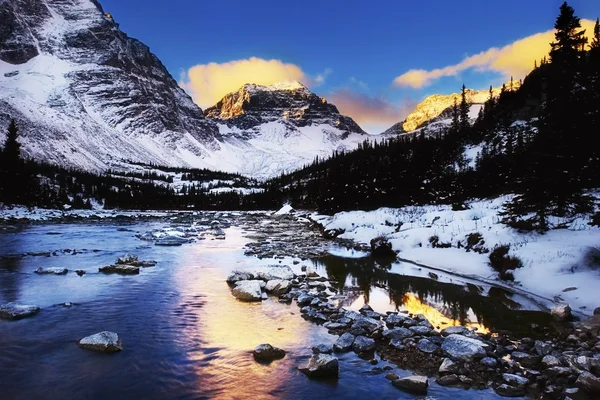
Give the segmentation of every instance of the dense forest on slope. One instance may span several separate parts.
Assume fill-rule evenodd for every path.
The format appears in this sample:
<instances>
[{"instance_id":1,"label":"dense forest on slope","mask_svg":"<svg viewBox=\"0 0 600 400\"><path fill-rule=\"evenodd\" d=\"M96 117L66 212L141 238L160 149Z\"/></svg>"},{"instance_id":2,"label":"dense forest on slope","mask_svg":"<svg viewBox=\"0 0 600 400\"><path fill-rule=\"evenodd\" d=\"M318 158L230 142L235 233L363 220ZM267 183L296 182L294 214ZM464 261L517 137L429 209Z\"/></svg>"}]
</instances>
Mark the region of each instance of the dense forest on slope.
<instances>
[{"instance_id":1,"label":"dense forest on slope","mask_svg":"<svg viewBox=\"0 0 600 400\"><path fill-rule=\"evenodd\" d=\"M518 194L513 201L506 205L505 222L526 229L546 229L548 215L567 216L591 209L590 199L584 194L587 189L600 187L600 46L600 25L598 21L590 37L581 28L580 21L571 7L564 3L555 24L556 33L549 57L541 60L515 91L504 88L498 97L490 97L473 123L470 119L464 84L462 101L451 108L452 122L445 130L430 131L427 127L378 143L367 140L354 151L334 154L326 159L318 158L304 168L260 184L239 175L213 171L145 166L167 172L181 173L181 180L190 182L176 190L172 185L172 176L155 172L129 172L118 175L113 171L101 176L20 159L17 125L11 124L0 162L0 202L54 207L68 204L74 207L91 207L91 199L107 208L166 209L273 209L288 201L297 208L317 209L323 212L438 203L452 204L459 210L468 198L491 197L507 193ZM193 184L197 181L227 180L238 186L260 189L244 193L233 191L211 192L210 187ZM469 154L477 154L472 160L467 159Z\"/></svg>"}]
</instances>

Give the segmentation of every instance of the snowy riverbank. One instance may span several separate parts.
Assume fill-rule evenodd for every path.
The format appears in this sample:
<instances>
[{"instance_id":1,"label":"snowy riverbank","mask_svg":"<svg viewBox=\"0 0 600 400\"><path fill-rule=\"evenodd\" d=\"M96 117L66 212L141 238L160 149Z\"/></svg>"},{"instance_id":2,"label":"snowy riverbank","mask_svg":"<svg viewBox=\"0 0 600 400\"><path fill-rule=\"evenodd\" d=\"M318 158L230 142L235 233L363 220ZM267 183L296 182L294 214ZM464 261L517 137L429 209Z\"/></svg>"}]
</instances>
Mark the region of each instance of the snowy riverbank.
<instances>
[{"instance_id":1,"label":"snowy riverbank","mask_svg":"<svg viewBox=\"0 0 600 400\"><path fill-rule=\"evenodd\" d=\"M491 250L497 245L510 245L510 255L517 257L522 261L524 267L514 270L515 284L523 289L556 301L562 299L570 304L572 308L589 315L600 305L600 296L597 291L600 280L600 229L589 225L589 215L583 215L578 218L566 219L553 218L554 225L564 224L565 228L552 230L544 234L533 233L521 233L501 223L502 204L509 200L510 195L492 200L474 201L468 204L469 208L463 211L453 211L450 206L442 205L417 207L413 206L395 209L385 208L367 212L361 211L341 212L333 216L313 215L312 218L322 224L327 231L344 231L337 237L368 244L371 239L380 236L386 237L400 258L465 275L495 279L499 274L489 266L489 255L465 250L468 234L479 233L484 240L483 247ZM438 236L438 243L450 243L451 248L433 248L429 239L434 236Z\"/></svg>"}]
</instances>

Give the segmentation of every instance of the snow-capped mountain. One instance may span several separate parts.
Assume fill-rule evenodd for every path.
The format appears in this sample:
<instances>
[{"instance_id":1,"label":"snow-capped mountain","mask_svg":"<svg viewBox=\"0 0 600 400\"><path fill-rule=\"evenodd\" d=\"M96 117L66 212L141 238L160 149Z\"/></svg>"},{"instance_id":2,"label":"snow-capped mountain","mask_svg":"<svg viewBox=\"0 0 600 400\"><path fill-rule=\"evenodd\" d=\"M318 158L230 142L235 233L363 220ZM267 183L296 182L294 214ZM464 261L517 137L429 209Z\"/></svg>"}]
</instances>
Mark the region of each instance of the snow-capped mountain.
<instances>
[{"instance_id":1,"label":"snow-capped mountain","mask_svg":"<svg viewBox=\"0 0 600 400\"><path fill-rule=\"evenodd\" d=\"M450 110L455 101L460 104L461 98L461 93L454 93L447 95L434 94L428 97L416 107L416 109L403 121L394 125L384 132L384 134L395 134L409 132L413 131L427 124L443 121L451 117ZM467 101L472 105L472 111L478 112L481 107L489 98L490 94L489 90L479 90L467 89L466 92ZM506 85L506 90L515 90L520 86L520 82L515 81ZM494 97L499 95L501 91L501 87L491 89ZM473 117L477 116L476 112Z\"/></svg>"},{"instance_id":2,"label":"snow-capped mountain","mask_svg":"<svg viewBox=\"0 0 600 400\"><path fill-rule=\"evenodd\" d=\"M126 168L131 161L161 165L206 168L240 173L261 178L292 170L312 161L315 156L327 157L335 150L352 149L365 138L364 132L351 118L340 115L337 108L295 82L267 87L248 85L230 95L204 113L179 86L161 62L146 45L122 32L112 16L95 0L0 0L0 142L4 141L9 118L15 118L20 129L23 153L28 157L92 171Z\"/></svg>"},{"instance_id":3,"label":"snow-capped mountain","mask_svg":"<svg viewBox=\"0 0 600 400\"><path fill-rule=\"evenodd\" d=\"M263 177L291 171L313 161L316 156L328 157L335 151L344 151L353 149L368 137L359 125L349 117L340 114L336 107L310 91L299 82L286 82L268 86L246 84L237 91L227 95L214 106L205 109L205 115L217 123L224 145L222 150L216 153L220 156L227 152L227 146L231 146L231 152L243 150L233 161L241 163L234 168L242 169L253 176ZM233 159L226 154L224 159Z\"/></svg>"}]
</instances>

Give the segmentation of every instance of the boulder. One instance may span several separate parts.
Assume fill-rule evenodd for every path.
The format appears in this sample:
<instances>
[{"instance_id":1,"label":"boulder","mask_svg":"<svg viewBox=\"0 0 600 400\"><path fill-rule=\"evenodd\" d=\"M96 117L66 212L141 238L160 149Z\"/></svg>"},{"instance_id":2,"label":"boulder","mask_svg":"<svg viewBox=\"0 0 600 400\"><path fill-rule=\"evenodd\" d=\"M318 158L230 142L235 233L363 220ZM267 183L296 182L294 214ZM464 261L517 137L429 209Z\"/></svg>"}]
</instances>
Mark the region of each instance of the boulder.
<instances>
[{"instance_id":1,"label":"boulder","mask_svg":"<svg viewBox=\"0 0 600 400\"><path fill-rule=\"evenodd\" d=\"M270 266L260 267L253 271L256 279L260 279L265 281L274 280L290 280L294 279L294 274L292 270L289 266L283 265L268 265Z\"/></svg>"},{"instance_id":2,"label":"boulder","mask_svg":"<svg viewBox=\"0 0 600 400\"><path fill-rule=\"evenodd\" d=\"M421 351L428 354L435 353L439 348L438 346L427 339L422 339L417 343L417 348Z\"/></svg>"},{"instance_id":3,"label":"boulder","mask_svg":"<svg viewBox=\"0 0 600 400\"><path fill-rule=\"evenodd\" d=\"M590 394L596 395L600 395L600 378L599 378L588 372L582 372L578 377L576 382L576 386L586 392Z\"/></svg>"},{"instance_id":4,"label":"boulder","mask_svg":"<svg viewBox=\"0 0 600 400\"><path fill-rule=\"evenodd\" d=\"M387 325L390 329L395 327L396 326L401 326L408 317L398 314L390 314L385 320Z\"/></svg>"},{"instance_id":5,"label":"boulder","mask_svg":"<svg viewBox=\"0 0 600 400\"><path fill-rule=\"evenodd\" d=\"M412 393L419 394L426 394L428 387L428 381L427 377L423 376L415 376L417 375L397 379L391 383L396 387Z\"/></svg>"},{"instance_id":6,"label":"boulder","mask_svg":"<svg viewBox=\"0 0 600 400\"><path fill-rule=\"evenodd\" d=\"M312 349L313 354L320 354L318 353L326 354L330 354L334 351L333 350L332 346L327 345L323 344L318 344L320 345L313 346Z\"/></svg>"},{"instance_id":7,"label":"boulder","mask_svg":"<svg viewBox=\"0 0 600 400\"><path fill-rule=\"evenodd\" d=\"M563 320L570 319L571 317L571 310L570 306L566 303L559 303L552 307L551 311L551 315L555 317L556 319Z\"/></svg>"},{"instance_id":8,"label":"boulder","mask_svg":"<svg viewBox=\"0 0 600 400\"><path fill-rule=\"evenodd\" d=\"M590 331L591 334L596 336L600 336L600 315L594 315L594 316L586 320L582 323L583 328L584 328L589 331Z\"/></svg>"},{"instance_id":9,"label":"boulder","mask_svg":"<svg viewBox=\"0 0 600 400\"><path fill-rule=\"evenodd\" d=\"M188 240L184 238L177 236L173 235L169 235L158 239L155 243L156 246L168 246L166 247L175 246L180 246L185 243L188 243Z\"/></svg>"},{"instance_id":10,"label":"boulder","mask_svg":"<svg viewBox=\"0 0 600 400\"><path fill-rule=\"evenodd\" d=\"M31 305L27 305L10 302L2 305L0 305L0 319L17 320L25 318L32 316L36 314L40 311L39 307Z\"/></svg>"},{"instance_id":11,"label":"boulder","mask_svg":"<svg viewBox=\"0 0 600 400\"><path fill-rule=\"evenodd\" d=\"M299 370L310 378L339 378L339 363L337 358L331 355L319 353L320 354L314 354L310 359L308 363L305 367L299 367Z\"/></svg>"},{"instance_id":12,"label":"boulder","mask_svg":"<svg viewBox=\"0 0 600 400\"><path fill-rule=\"evenodd\" d=\"M540 357L535 355L531 355L527 353L515 351L511 355L511 359L512 359L518 362L524 367L529 368L533 368L537 366L540 362Z\"/></svg>"},{"instance_id":13,"label":"boulder","mask_svg":"<svg viewBox=\"0 0 600 400\"><path fill-rule=\"evenodd\" d=\"M553 349L551 344L539 340L535 340L535 347L537 354L543 357L550 354L551 353Z\"/></svg>"},{"instance_id":14,"label":"boulder","mask_svg":"<svg viewBox=\"0 0 600 400\"><path fill-rule=\"evenodd\" d=\"M354 340L353 344L352 345L352 349L357 353L361 353L371 351L375 349L376 345L375 340L368 338L364 336L357 336Z\"/></svg>"},{"instance_id":15,"label":"boulder","mask_svg":"<svg viewBox=\"0 0 600 400\"><path fill-rule=\"evenodd\" d=\"M81 277L82 276L87 273L85 272L87 271L83 270L77 269L79 270L75 270L75 273L79 276Z\"/></svg>"},{"instance_id":16,"label":"boulder","mask_svg":"<svg viewBox=\"0 0 600 400\"><path fill-rule=\"evenodd\" d=\"M266 283L265 290L266 292L271 293L275 295L279 295L287 293L290 290L291 286L291 282L288 280L271 280Z\"/></svg>"},{"instance_id":17,"label":"boulder","mask_svg":"<svg viewBox=\"0 0 600 400\"><path fill-rule=\"evenodd\" d=\"M111 265L107 266L98 268L100 272L109 274L114 273L125 275L139 274L139 267L128 265Z\"/></svg>"},{"instance_id":18,"label":"boulder","mask_svg":"<svg viewBox=\"0 0 600 400\"><path fill-rule=\"evenodd\" d=\"M256 360L263 361L270 361L278 359L284 358L286 353L285 351L279 348L273 346L269 344L261 344L256 347L253 351L253 355Z\"/></svg>"},{"instance_id":19,"label":"boulder","mask_svg":"<svg viewBox=\"0 0 600 400\"><path fill-rule=\"evenodd\" d=\"M429 335L432 331L432 329L428 327L419 325L417 326L413 326L409 328L410 330L414 332L415 335L421 336L425 336Z\"/></svg>"},{"instance_id":20,"label":"boulder","mask_svg":"<svg viewBox=\"0 0 600 400\"><path fill-rule=\"evenodd\" d=\"M68 273L68 269L64 268L56 267L50 267L48 268L40 267L33 271L37 274L44 275L51 275L49 274L58 275L65 275Z\"/></svg>"},{"instance_id":21,"label":"boulder","mask_svg":"<svg viewBox=\"0 0 600 400\"><path fill-rule=\"evenodd\" d=\"M503 380L508 384L515 387L525 387L529 382L530 381L526 378L518 375L513 374L505 373L502 376Z\"/></svg>"},{"instance_id":22,"label":"boulder","mask_svg":"<svg viewBox=\"0 0 600 400\"><path fill-rule=\"evenodd\" d=\"M438 372L441 374L453 373L457 373L459 371L460 367L459 365L450 359L449 358L445 358L439 368Z\"/></svg>"},{"instance_id":23,"label":"boulder","mask_svg":"<svg viewBox=\"0 0 600 400\"><path fill-rule=\"evenodd\" d=\"M230 273L226 279L226 282L233 284L239 281L246 280L252 280L255 278L253 273L248 271L236 270L235 270Z\"/></svg>"},{"instance_id":24,"label":"boulder","mask_svg":"<svg viewBox=\"0 0 600 400\"><path fill-rule=\"evenodd\" d=\"M469 329L463 326L451 326L442 330L441 333L444 336L448 336L453 334L464 335L468 333L469 333Z\"/></svg>"},{"instance_id":25,"label":"boulder","mask_svg":"<svg viewBox=\"0 0 600 400\"><path fill-rule=\"evenodd\" d=\"M379 328L383 327L382 321L367 317L361 315L357 317L351 327L353 329L363 329L369 333L374 331Z\"/></svg>"},{"instance_id":26,"label":"boulder","mask_svg":"<svg viewBox=\"0 0 600 400\"><path fill-rule=\"evenodd\" d=\"M524 389L522 388L518 388L511 386L507 384L502 384L495 388L496 394L497 392L500 396L507 397L521 397L525 395L526 394Z\"/></svg>"},{"instance_id":27,"label":"boulder","mask_svg":"<svg viewBox=\"0 0 600 400\"><path fill-rule=\"evenodd\" d=\"M414 336L414 332L409 329L402 327L398 328L395 328L390 330L384 331L383 336L388 339L393 340L401 340Z\"/></svg>"},{"instance_id":28,"label":"boulder","mask_svg":"<svg viewBox=\"0 0 600 400\"><path fill-rule=\"evenodd\" d=\"M303 306L310 305L313 300L315 298L307 294L301 294L297 299L297 305L302 307Z\"/></svg>"},{"instance_id":29,"label":"boulder","mask_svg":"<svg viewBox=\"0 0 600 400\"><path fill-rule=\"evenodd\" d=\"M600 315L600 307L598 307L594 310L593 315Z\"/></svg>"},{"instance_id":30,"label":"boulder","mask_svg":"<svg viewBox=\"0 0 600 400\"><path fill-rule=\"evenodd\" d=\"M346 332L339 337L333 345L333 350L337 352L345 352L350 350L351 349L355 339L355 336L347 332Z\"/></svg>"},{"instance_id":31,"label":"boulder","mask_svg":"<svg viewBox=\"0 0 600 400\"><path fill-rule=\"evenodd\" d=\"M232 291L233 296L239 300L249 302L262 300L262 292L259 280L245 280L243 281L238 281Z\"/></svg>"},{"instance_id":32,"label":"boulder","mask_svg":"<svg viewBox=\"0 0 600 400\"><path fill-rule=\"evenodd\" d=\"M472 360L474 358L482 358L486 356L486 349L488 345L479 340L455 334L450 334L444 341L441 347L444 352L452 358L457 360L468 361Z\"/></svg>"},{"instance_id":33,"label":"boulder","mask_svg":"<svg viewBox=\"0 0 600 400\"><path fill-rule=\"evenodd\" d=\"M444 386L454 385L460 382L460 381L459 377L455 374L449 374L451 375L446 375L438 378L436 381L439 385Z\"/></svg>"},{"instance_id":34,"label":"boulder","mask_svg":"<svg viewBox=\"0 0 600 400\"><path fill-rule=\"evenodd\" d=\"M556 367L562 366L560 361L557 357L550 355L545 355L541 361L542 365L547 368Z\"/></svg>"},{"instance_id":35,"label":"boulder","mask_svg":"<svg viewBox=\"0 0 600 400\"><path fill-rule=\"evenodd\" d=\"M78 342L78 345L83 348L99 352L111 353L123 350L122 342L116 333L107 331L103 331L87 337L85 337Z\"/></svg>"},{"instance_id":36,"label":"boulder","mask_svg":"<svg viewBox=\"0 0 600 400\"><path fill-rule=\"evenodd\" d=\"M491 357L484 357L484 358L480 360L480 364L488 368L495 368L497 365L497 360Z\"/></svg>"}]
</instances>

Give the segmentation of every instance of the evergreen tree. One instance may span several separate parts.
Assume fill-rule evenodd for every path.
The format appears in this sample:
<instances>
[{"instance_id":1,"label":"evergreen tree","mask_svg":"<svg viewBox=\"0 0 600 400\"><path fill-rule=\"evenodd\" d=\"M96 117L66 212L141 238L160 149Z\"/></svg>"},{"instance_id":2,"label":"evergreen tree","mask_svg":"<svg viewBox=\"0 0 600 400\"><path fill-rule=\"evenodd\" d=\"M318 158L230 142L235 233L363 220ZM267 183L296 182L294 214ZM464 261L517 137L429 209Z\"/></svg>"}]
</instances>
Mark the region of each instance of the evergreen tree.
<instances>
[{"instance_id":1,"label":"evergreen tree","mask_svg":"<svg viewBox=\"0 0 600 400\"><path fill-rule=\"evenodd\" d=\"M467 100L466 87L463 83L461 93L461 97L459 121L460 129L461 133L463 137L467 135L470 127L469 112L470 106Z\"/></svg>"}]
</instances>

